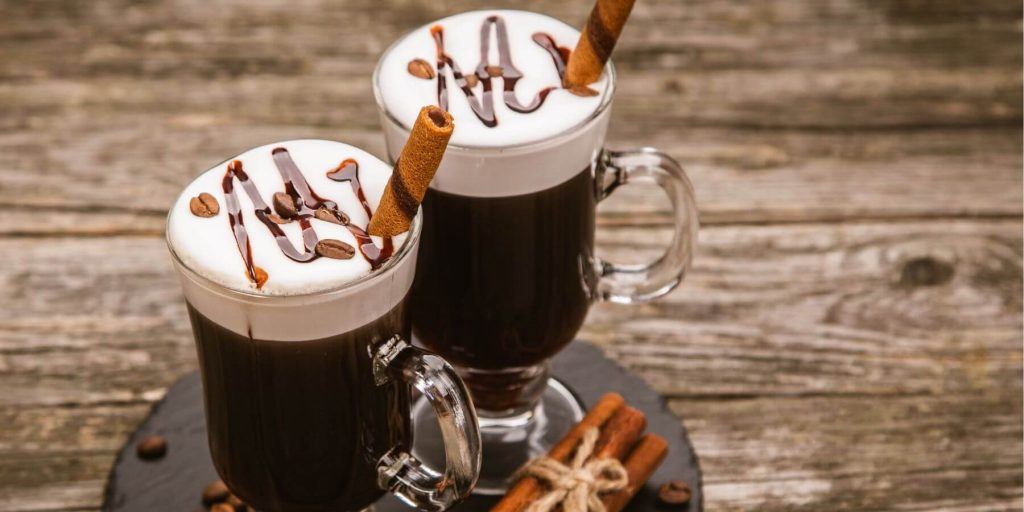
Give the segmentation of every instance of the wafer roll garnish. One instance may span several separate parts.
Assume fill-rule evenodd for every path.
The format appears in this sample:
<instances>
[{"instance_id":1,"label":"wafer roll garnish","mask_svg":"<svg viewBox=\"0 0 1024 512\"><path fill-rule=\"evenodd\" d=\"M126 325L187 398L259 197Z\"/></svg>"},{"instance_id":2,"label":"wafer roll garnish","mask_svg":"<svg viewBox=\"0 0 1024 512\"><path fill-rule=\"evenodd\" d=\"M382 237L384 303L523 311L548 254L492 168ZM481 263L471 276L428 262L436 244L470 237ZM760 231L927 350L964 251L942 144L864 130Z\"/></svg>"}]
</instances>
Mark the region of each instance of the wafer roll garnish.
<instances>
[{"instance_id":1,"label":"wafer roll garnish","mask_svg":"<svg viewBox=\"0 0 1024 512\"><path fill-rule=\"evenodd\" d=\"M436 106L428 106L421 109L384 191L377 209L374 213L368 227L368 233L377 236L395 236L408 230L412 221L433 177L439 166L454 128L452 117L448 112Z\"/></svg>"},{"instance_id":2,"label":"wafer roll garnish","mask_svg":"<svg viewBox=\"0 0 1024 512\"><path fill-rule=\"evenodd\" d=\"M596 0L575 49L571 52L567 65L565 78L566 86L572 91L586 90L586 86L598 80L612 52L632 9L635 0Z\"/></svg>"}]
</instances>

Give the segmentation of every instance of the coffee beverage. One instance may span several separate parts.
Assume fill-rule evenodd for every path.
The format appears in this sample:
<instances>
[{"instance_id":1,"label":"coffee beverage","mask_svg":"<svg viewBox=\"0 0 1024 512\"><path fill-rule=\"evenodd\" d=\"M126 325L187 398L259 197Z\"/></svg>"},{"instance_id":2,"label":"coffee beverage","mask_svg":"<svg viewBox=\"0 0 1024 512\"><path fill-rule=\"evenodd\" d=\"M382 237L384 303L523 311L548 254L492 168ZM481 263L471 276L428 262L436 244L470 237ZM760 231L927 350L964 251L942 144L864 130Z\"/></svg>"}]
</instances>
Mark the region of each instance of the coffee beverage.
<instances>
[{"instance_id":1,"label":"coffee beverage","mask_svg":"<svg viewBox=\"0 0 1024 512\"><path fill-rule=\"evenodd\" d=\"M196 340L205 391L208 437L212 457L222 479L230 484L233 492L259 510L358 510L376 501L385 491L376 485L376 462L393 448L411 449L408 387L396 380L381 386L375 385L371 360L366 357L375 343L389 338L396 332L408 337L409 324L404 305L398 307L365 325L335 336L299 342L251 339L222 327L189 306L189 312Z\"/></svg>"},{"instance_id":2,"label":"coffee beverage","mask_svg":"<svg viewBox=\"0 0 1024 512\"><path fill-rule=\"evenodd\" d=\"M591 168L586 168L564 183L542 191L514 196L481 198L431 190L424 202L424 231L412 301L413 320L417 337L457 365L481 369L498 369L533 366L551 357L571 341L583 322L592 298L592 288L596 278L591 261L593 255L595 195Z\"/></svg>"},{"instance_id":3,"label":"coffee beverage","mask_svg":"<svg viewBox=\"0 0 1024 512\"><path fill-rule=\"evenodd\" d=\"M418 217L411 230L393 237L372 237L366 233L392 168L357 148L331 141L299 140L261 146L218 165L195 179L180 196L168 219L168 242L180 273L197 348L203 383L209 445L215 468L232 493L261 511L361 510L390 489L412 505L448 506L467 494L475 478L479 455L474 413L453 371L440 359L408 346L411 328L407 299L413 278L420 231ZM410 383L425 379L440 388L440 411L460 410L459 418L440 417L452 424L454 456L442 477L430 473L421 480L429 483L443 477L454 486L415 486L395 479L398 473L424 471L407 454L411 450Z\"/></svg>"},{"instance_id":4,"label":"coffee beverage","mask_svg":"<svg viewBox=\"0 0 1024 512\"><path fill-rule=\"evenodd\" d=\"M573 339L594 300L634 303L663 295L679 283L689 263L696 228L696 212L689 184L678 163L650 149L614 153L603 149L615 84L614 67L609 63L591 84L567 86L566 64L581 35L573 27L544 15L522 11L498 10L461 13L415 29L392 45L380 59L374 75L374 89L391 161L395 161L421 104L433 103L451 112L457 121L450 143L423 203L424 237L410 303L415 338L455 363L469 386L480 413L487 461L478 490L501 494L512 471L553 444L583 413L577 398L561 384L549 380L547 360ZM595 205L622 183L651 180L666 189L675 214L675 234L667 254L650 265L623 267L599 260L594 253ZM417 436L435 437L429 421L416 418ZM599 23L587 28L607 44Z\"/></svg>"},{"instance_id":5,"label":"coffee beverage","mask_svg":"<svg viewBox=\"0 0 1024 512\"><path fill-rule=\"evenodd\" d=\"M378 100L392 122L384 122L390 150L400 137L413 103L432 100L449 109L457 119L452 144L423 203L425 230L412 300L413 326L417 339L463 368L479 409L486 413L530 409L542 387L527 385L543 373L528 369L543 363L570 342L582 324L594 296L597 277L593 260L594 221L597 185L594 162L605 133L612 81L608 75L589 87L594 95L577 95L561 86L569 50L579 36L575 29L553 18L523 11L480 11L460 14L418 29L397 42L382 58L377 73ZM429 81L410 71L407 61L428 59L435 54L436 78ZM501 370L500 376L486 376L485 370Z\"/></svg>"}]
</instances>

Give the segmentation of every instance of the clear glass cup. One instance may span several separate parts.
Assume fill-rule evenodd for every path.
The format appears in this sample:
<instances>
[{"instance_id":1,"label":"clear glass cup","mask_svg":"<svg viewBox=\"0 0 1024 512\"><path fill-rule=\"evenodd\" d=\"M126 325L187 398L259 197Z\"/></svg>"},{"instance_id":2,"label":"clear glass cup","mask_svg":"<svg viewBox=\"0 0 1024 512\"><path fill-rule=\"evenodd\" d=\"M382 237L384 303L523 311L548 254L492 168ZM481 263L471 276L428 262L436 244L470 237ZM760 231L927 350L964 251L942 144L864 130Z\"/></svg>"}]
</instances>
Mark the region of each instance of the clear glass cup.
<instances>
[{"instance_id":1,"label":"clear glass cup","mask_svg":"<svg viewBox=\"0 0 1024 512\"><path fill-rule=\"evenodd\" d=\"M370 506L388 490L409 505L424 510L445 510L469 494L478 477L481 453L476 414L465 386L454 370L440 357L411 346L408 300L421 234L421 215L417 215L406 241L379 270L335 289L310 294L275 296L231 290L205 278L186 265L167 242L184 291L199 356L209 444L214 466L231 491L250 505L263 512L289 511L360 510ZM416 388L442 425L444 456L437 471L412 456L411 386Z\"/></svg>"},{"instance_id":2,"label":"clear glass cup","mask_svg":"<svg viewBox=\"0 0 1024 512\"><path fill-rule=\"evenodd\" d=\"M635 304L665 295L682 281L691 261L699 227L693 187L679 162L651 148L616 151L603 148L615 84L615 70L608 62L609 89L597 111L579 125L538 142L496 147L473 147L450 144L423 204L424 234L411 301L414 339L452 362L469 387L480 418L484 461L477 492L496 495L506 490L508 477L529 459L547 451L583 414L580 402L564 384L549 376L549 359L573 340L594 301ZM639 182L655 183L666 192L673 211L673 238L663 255L649 264L621 265L594 256L595 207L622 185ZM379 75L390 48L381 58L372 79L390 161L395 162L410 131L384 103ZM437 428L419 404L414 409L416 436L428 448L439 436ZM423 452L425 460L437 456Z\"/></svg>"}]
</instances>

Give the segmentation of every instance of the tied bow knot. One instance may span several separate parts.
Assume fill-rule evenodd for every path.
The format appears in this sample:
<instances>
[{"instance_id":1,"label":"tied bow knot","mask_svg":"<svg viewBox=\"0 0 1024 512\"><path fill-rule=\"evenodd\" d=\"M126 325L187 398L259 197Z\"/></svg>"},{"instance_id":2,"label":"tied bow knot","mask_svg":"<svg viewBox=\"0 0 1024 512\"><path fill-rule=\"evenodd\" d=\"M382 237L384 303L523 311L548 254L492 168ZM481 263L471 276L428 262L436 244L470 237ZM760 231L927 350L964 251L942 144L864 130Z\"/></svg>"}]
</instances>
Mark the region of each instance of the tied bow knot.
<instances>
[{"instance_id":1,"label":"tied bow knot","mask_svg":"<svg viewBox=\"0 0 1024 512\"><path fill-rule=\"evenodd\" d=\"M554 459L547 457L538 458L529 463L519 472L519 476L531 476L548 484L550 490L526 508L525 512L549 512L561 503L564 512L604 512L605 508L600 499L600 494L625 488L628 483L628 476L621 462L613 458L597 458L587 460L593 453L599 434L598 428L592 427L586 430L570 465L566 465Z\"/></svg>"}]
</instances>

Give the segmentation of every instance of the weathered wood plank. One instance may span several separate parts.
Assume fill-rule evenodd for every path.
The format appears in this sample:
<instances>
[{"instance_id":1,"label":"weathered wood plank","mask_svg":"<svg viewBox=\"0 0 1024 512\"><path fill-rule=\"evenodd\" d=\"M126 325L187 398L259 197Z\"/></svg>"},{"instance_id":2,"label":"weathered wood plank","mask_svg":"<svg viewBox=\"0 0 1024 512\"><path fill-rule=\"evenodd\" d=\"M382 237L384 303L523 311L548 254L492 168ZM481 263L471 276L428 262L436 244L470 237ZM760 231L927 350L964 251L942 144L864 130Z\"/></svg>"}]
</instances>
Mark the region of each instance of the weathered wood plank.
<instances>
[{"instance_id":1,"label":"weathered wood plank","mask_svg":"<svg viewBox=\"0 0 1024 512\"><path fill-rule=\"evenodd\" d=\"M900 219L962 217L1017 217L1021 216L1021 129L932 130L902 134L870 133L736 132L702 129L674 129L645 134L633 132L632 123L622 121L609 137L609 147L657 146L683 162L694 181L705 224L828 221L858 219ZM181 188L198 172L253 145L278 139L308 137L338 137L382 156L383 142L376 131L261 125L234 126L229 129L210 118L189 119L190 126L178 126L177 116L117 115L112 126L98 129L86 118L68 119L15 135L0 133L0 211L7 221L0 228L0 235L56 235L157 234L162 231L165 212ZM667 205L658 189L651 187L623 187L600 208L604 216L626 222L664 222ZM69 187L68 183L90 183L89 187Z\"/></svg>"},{"instance_id":2,"label":"weathered wood plank","mask_svg":"<svg viewBox=\"0 0 1024 512\"><path fill-rule=\"evenodd\" d=\"M973 2L968 9L955 2L765 1L727 3L659 1L641 4L619 48L621 78L610 145L657 145L686 163L695 176L707 222L745 222L1020 215L1021 91L1020 6L1000 1ZM9 234L87 234L151 232L159 217L186 179L220 159L264 141L305 136L341 138L382 154L368 78L378 54L404 30L447 13L470 8L474 2L405 5L393 16L378 16L379 2L311 2L294 5L276 2L204 10L183 1L144 3L6 2L0 26L0 47L8 57L0 65L0 187L0 207L12 214L22 207L66 206L78 213L100 211L99 217L73 222L29 217L3 228ZM586 0L552 4L537 2L525 5L573 21L582 19ZM63 186L69 179L84 185L72 192ZM111 189L121 192L116 200L103 195ZM643 204L657 194L642 193Z\"/></svg>"},{"instance_id":3,"label":"weathered wood plank","mask_svg":"<svg viewBox=\"0 0 1024 512\"><path fill-rule=\"evenodd\" d=\"M671 396L723 396L823 394L926 394L986 389L1019 374L1021 365L1021 223L1012 220L904 223L710 228L703 233L700 256L686 285L659 302L635 308L601 305L595 308L583 333L632 369L639 371L660 391ZM9 317L0 324L0 385L19 392L0 395L0 403L12 406L77 403L138 403L147 392L164 385L193 364L193 353L178 287L169 267L162 239L122 237L105 239L0 239L7 264L0 271L0 285L11 293L2 301ZM611 259L636 261L655 257L663 240L654 230L610 228L600 231L600 254Z\"/></svg>"},{"instance_id":4,"label":"weathered wood plank","mask_svg":"<svg viewBox=\"0 0 1024 512\"><path fill-rule=\"evenodd\" d=\"M1021 240L1017 222L965 222L788 226L745 228L713 228L703 231L696 264L685 285L660 301L634 309L601 304L591 314L583 335L596 341L631 368L641 371L658 390L672 396L733 394L924 393L985 388L1021 375ZM599 257L636 262L655 259L667 240L667 233L626 228L599 230Z\"/></svg>"},{"instance_id":5,"label":"weathered wood plank","mask_svg":"<svg viewBox=\"0 0 1024 512\"><path fill-rule=\"evenodd\" d=\"M1003 391L993 389L975 395L889 398L843 397L791 399L771 398L730 401L671 401L672 409L684 415L705 471L705 486L710 510L1019 510L1021 502L1022 455L1020 387Z\"/></svg>"}]
</instances>

